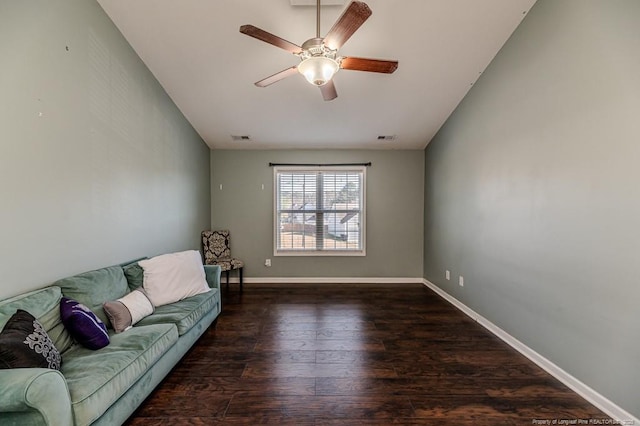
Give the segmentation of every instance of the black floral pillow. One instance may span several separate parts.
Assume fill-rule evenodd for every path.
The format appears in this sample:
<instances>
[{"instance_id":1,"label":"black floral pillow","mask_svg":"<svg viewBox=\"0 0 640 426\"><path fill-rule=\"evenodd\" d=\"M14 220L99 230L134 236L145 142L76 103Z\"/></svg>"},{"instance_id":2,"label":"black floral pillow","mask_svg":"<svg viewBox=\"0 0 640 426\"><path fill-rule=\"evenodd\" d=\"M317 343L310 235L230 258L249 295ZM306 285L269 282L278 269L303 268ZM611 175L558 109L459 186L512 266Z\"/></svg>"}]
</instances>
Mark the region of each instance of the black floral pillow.
<instances>
[{"instance_id":1,"label":"black floral pillow","mask_svg":"<svg viewBox=\"0 0 640 426\"><path fill-rule=\"evenodd\" d=\"M60 370L61 356L43 327L28 311L18 310L8 321L0 334L0 369L17 368L30 368L39 367Z\"/></svg>"}]
</instances>

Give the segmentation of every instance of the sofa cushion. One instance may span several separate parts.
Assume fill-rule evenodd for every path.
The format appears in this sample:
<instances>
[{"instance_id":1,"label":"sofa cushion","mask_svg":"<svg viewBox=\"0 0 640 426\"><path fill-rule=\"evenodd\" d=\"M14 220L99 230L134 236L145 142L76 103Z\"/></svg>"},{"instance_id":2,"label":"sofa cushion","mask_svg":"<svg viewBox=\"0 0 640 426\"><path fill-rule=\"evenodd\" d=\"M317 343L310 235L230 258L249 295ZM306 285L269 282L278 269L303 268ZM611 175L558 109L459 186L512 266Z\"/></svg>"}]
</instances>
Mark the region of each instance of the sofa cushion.
<instances>
[{"instance_id":1,"label":"sofa cushion","mask_svg":"<svg viewBox=\"0 0 640 426\"><path fill-rule=\"evenodd\" d=\"M33 315L41 324L53 342L54 346L62 353L69 349L73 345L73 340L70 334L65 328L60 317L59 304L62 297L61 290L58 286L52 286L29 292L7 299L0 301L0 330L12 315L19 309L25 310Z\"/></svg>"},{"instance_id":2,"label":"sofa cushion","mask_svg":"<svg viewBox=\"0 0 640 426\"><path fill-rule=\"evenodd\" d=\"M16 313L9 319L0 333L0 368L48 368L60 370L61 355L42 326L32 314L19 308Z\"/></svg>"},{"instance_id":3,"label":"sofa cushion","mask_svg":"<svg viewBox=\"0 0 640 426\"><path fill-rule=\"evenodd\" d=\"M119 398L178 340L177 327L167 324L157 324L143 327L135 327L124 333L112 334L110 345L98 351L92 351L79 345L75 346L63 355L62 372L66 379L71 397L76 424L90 424L103 414Z\"/></svg>"},{"instance_id":4,"label":"sofa cushion","mask_svg":"<svg viewBox=\"0 0 640 426\"><path fill-rule=\"evenodd\" d=\"M76 341L89 349L96 350L109 345L109 338L106 326L88 307L72 299L62 297L60 304L60 314L65 327Z\"/></svg>"},{"instance_id":5,"label":"sofa cushion","mask_svg":"<svg viewBox=\"0 0 640 426\"><path fill-rule=\"evenodd\" d=\"M219 294L216 288L211 291L187 298L174 303L157 307L153 314L141 320L138 324L140 326L152 324L176 324L179 335L181 336L191 329L205 314L215 308L217 303L219 303Z\"/></svg>"},{"instance_id":6,"label":"sofa cushion","mask_svg":"<svg viewBox=\"0 0 640 426\"><path fill-rule=\"evenodd\" d=\"M128 284L121 266L112 266L80 274L59 280L54 284L60 287L64 296L71 298L85 305L101 319L105 324L109 321L101 305L106 301L115 300L123 296L129 292Z\"/></svg>"}]
</instances>

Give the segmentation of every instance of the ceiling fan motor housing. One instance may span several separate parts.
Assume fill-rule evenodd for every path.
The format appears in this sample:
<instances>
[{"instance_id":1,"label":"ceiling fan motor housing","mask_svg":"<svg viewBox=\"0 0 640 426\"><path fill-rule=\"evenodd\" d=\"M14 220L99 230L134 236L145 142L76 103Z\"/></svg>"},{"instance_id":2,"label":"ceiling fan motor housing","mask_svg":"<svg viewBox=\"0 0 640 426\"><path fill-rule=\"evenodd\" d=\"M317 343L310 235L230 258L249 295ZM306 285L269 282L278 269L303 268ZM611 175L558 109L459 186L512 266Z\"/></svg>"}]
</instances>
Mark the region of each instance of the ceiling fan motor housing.
<instances>
[{"instance_id":1,"label":"ceiling fan motor housing","mask_svg":"<svg viewBox=\"0 0 640 426\"><path fill-rule=\"evenodd\" d=\"M299 56L304 60L310 57L324 56L329 58L335 60L337 52L337 50L333 50L326 47L323 42L324 39L320 38L311 38L303 43L301 47L302 51Z\"/></svg>"}]
</instances>

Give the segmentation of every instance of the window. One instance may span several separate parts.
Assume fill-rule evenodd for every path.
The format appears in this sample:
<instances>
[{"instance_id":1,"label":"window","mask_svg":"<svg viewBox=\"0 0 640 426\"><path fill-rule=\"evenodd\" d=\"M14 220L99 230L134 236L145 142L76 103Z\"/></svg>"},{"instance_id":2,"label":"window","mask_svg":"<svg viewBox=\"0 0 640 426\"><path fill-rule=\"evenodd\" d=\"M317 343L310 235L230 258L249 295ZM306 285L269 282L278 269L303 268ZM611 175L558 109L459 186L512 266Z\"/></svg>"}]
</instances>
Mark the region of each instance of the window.
<instances>
[{"instance_id":1,"label":"window","mask_svg":"<svg viewBox=\"0 0 640 426\"><path fill-rule=\"evenodd\" d=\"M323 167L319 168L301 167L276 167L274 171L275 185L275 255L365 255L365 167Z\"/></svg>"}]
</instances>

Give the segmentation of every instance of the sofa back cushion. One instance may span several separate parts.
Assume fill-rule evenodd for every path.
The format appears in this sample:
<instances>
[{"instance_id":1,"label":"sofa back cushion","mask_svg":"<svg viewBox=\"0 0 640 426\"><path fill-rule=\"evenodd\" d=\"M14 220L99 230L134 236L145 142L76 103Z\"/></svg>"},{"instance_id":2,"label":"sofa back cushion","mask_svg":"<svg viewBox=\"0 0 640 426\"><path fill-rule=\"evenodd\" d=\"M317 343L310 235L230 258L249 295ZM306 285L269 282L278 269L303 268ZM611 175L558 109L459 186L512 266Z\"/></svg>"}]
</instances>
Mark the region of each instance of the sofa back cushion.
<instances>
[{"instance_id":1,"label":"sofa back cushion","mask_svg":"<svg viewBox=\"0 0 640 426\"><path fill-rule=\"evenodd\" d=\"M45 288L33 291L16 296L12 298L0 301L0 329L2 329L11 316L15 314L18 309L25 310L35 317L45 330L60 353L63 353L72 346L73 341L71 336L64 326L61 319L59 308L59 304L62 297L61 290L58 286L51 286Z\"/></svg>"},{"instance_id":2,"label":"sofa back cushion","mask_svg":"<svg viewBox=\"0 0 640 426\"><path fill-rule=\"evenodd\" d=\"M83 273L57 281L55 285L60 287L64 296L75 300L85 305L106 324L110 323L104 311L102 306L104 302L117 299L123 296L129 292L128 284L123 272L122 267L117 265Z\"/></svg>"}]
</instances>

